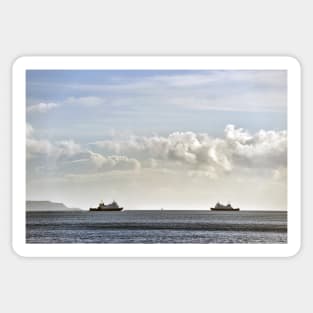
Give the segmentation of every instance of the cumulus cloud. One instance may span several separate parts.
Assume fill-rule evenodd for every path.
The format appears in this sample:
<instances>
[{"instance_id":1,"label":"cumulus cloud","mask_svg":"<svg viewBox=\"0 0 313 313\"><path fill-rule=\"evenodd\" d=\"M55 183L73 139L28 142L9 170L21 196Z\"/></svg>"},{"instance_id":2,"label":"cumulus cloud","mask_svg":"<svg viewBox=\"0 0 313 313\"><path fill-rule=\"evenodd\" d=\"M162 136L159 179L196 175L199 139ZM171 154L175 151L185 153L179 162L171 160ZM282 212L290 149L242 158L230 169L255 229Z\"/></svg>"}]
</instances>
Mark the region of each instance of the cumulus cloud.
<instances>
[{"instance_id":1,"label":"cumulus cloud","mask_svg":"<svg viewBox=\"0 0 313 313\"><path fill-rule=\"evenodd\" d=\"M50 155L54 152L55 148L53 144L52 144L47 140L40 140L32 138L27 138L26 144L27 152L27 158L32 158L36 156L43 155Z\"/></svg>"},{"instance_id":2,"label":"cumulus cloud","mask_svg":"<svg viewBox=\"0 0 313 313\"><path fill-rule=\"evenodd\" d=\"M123 154L130 156L138 156L139 158L166 161L180 162L188 166L196 173L206 171L208 175L217 175L221 172L230 172L234 169L239 168L256 168L273 169L287 166L287 131L267 131L261 130L256 133L252 134L241 128L237 128L233 125L226 125L223 138L213 138L205 133L183 132L175 132L166 136L137 137L133 136L122 141L107 140L93 143L92 145L105 151Z\"/></svg>"},{"instance_id":3,"label":"cumulus cloud","mask_svg":"<svg viewBox=\"0 0 313 313\"><path fill-rule=\"evenodd\" d=\"M84 148L79 144L74 142L73 140L67 140L51 142L50 140L38 139L33 136L34 131L31 125L27 124L27 139L26 143L27 147L27 155L28 159L35 158L44 158L49 160L55 166L54 170L60 169L65 172L68 172L72 170L86 172L102 171L125 170L139 170L141 166L140 162L136 159L121 155L115 155L105 156L99 153L94 152Z\"/></svg>"},{"instance_id":4,"label":"cumulus cloud","mask_svg":"<svg viewBox=\"0 0 313 313\"><path fill-rule=\"evenodd\" d=\"M26 125L26 146L27 158L29 159L37 155L49 155L54 149L53 145L47 140L40 139L36 139L34 136L35 131L33 127L28 123Z\"/></svg>"},{"instance_id":5,"label":"cumulus cloud","mask_svg":"<svg viewBox=\"0 0 313 313\"><path fill-rule=\"evenodd\" d=\"M74 140L65 140L61 141L57 141L55 144L55 152L58 157L67 156L65 157L70 157L75 155L81 152L82 150L81 146L73 141Z\"/></svg>"},{"instance_id":6,"label":"cumulus cloud","mask_svg":"<svg viewBox=\"0 0 313 313\"><path fill-rule=\"evenodd\" d=\"M229 127L225 130L227 139L231 152L233 161L239 165L249 167L273 168L280 167L287 167L287 131L267 131L261 130L251 137L242 130L237 130L233 127Z\"/></svg>"},{"instance_id":7,"label":"cumulus cloud","mask_svg":"<svg viewBox=\"0 0 313 313\"><path fill-rule=\"evenodd\" d=\"M27 158L41 157L52 160L63 171L68 173L72 170L76 172L90 173L110 171L137 170L136 171L148 169L159 171L169 170L176 172L183 172L192 177L204 176L216 179L226 175L235 174L246 175L268 173L275 181L284 177L284 170L287 166L287 131L269 131L261 130L253 134L244 129L229 125L225 126L224 136L220 138L214 138L205 133L183 132L175 132L165 136L131 136L122 140L118 139L101 141L83 146L71 140L56 141L52 142L48 140L35 138L32 126L28 125L27 130Z\"/></svg>"},{"instance_id":8,"label":"cumulus cloud","mask_svg":"<svg viewBox=\"0 0 313 313\"><path fill-rule=\"evenodd\" d=\"M223 136L219 138L213 137L206 133L184 132L174 132L166 136L131 136L127 138L116 137L112 140L107 140L87 145L77 143L72 140L52 141L36 138L36 131L28 124L27 131L28 181L41 191L43 182L53 190L57 187L58 196L63 183L67 192L72 189L72 196L76 198L77 188L85 189L90 196L90 201L103 193L123 199L131 206L137 209L143 195L146 202L156 204L160 199L168 204L177 205L178 198L185 207L207 207L209 201L216 201L220 199L235 199L240 203L246 203L247 208L251 208L251 204L258 203L261 209L286 208L287 152L287 131L260 131L253 133L230 124L225 127ZM137 195L133 203L129 202L133 195Z\"/></svg>"},{"instance_id":9,"label":"cumulus cloud","mask_svg":"<svg viewBox=\"0 0 313 313\"><path fill-rule=\"evenodd\" d=\"M27 112L37 112L44 113L59 106L60 106L60 104L52 102L49 103L41 102L40 103L28 106L27 108Z\"/></svg>"},{"instance_id":10,"label":"cumulus cloud","mask_svg":"<svg viewBox=\"0 0 313 313\"><path fill-rule=\"evenodd\" d=\"M43 156L53 158L55 159L65 157L70 157L80 152L81 150L80 145L71 140L65 141L57 141L52 143L48 140L42 139L37 139L32 137L28 137L26 141L27 155L29 158L39 156Z\"/></svg>"},{"instance_id":11,"label":"cumulus cloud","mask_svg":"<svg viewBox=\"0 0 313 313\"><path fill-rule=\"evenodd\" d=\"M40 139L36 138L34 129L28 122L26 125L26 143L27 157L30 158L41 156L49 157L57 159L63 157L70 157L82 151L81 146L72 140L67 140L52 142L48 140L44 139Z\"/></svg>"},{"instance_id":12,"label":"cumulus cloud","mask_svg":"<svg viewBox=\"0 0 313 313\"><path fill-rule=\"evenodd\" d=\"M89 151L90 159L92 163L96 165L97 169L102 170L136 170L140 169L141 165L139 161L135 159L126 157L127 156L115 156L117 155L109 156L104 156L98 153L95 153L91 151Z\"/></svg>"}]
</instances>

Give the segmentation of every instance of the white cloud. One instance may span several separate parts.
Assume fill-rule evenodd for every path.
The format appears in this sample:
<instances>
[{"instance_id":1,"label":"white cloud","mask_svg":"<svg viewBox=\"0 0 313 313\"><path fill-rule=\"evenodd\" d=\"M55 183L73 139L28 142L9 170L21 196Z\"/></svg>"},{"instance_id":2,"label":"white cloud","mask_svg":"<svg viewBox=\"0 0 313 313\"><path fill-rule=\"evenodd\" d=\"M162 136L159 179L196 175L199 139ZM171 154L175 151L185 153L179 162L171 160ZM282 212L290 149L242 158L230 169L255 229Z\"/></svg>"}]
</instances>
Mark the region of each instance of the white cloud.
<instances>
[{"instance_id":1,"label":"white cloud","mask_svg":"<svg viewBox=\"0 0 313 313\"><path fill-rule=\"evenodd\" d=\"M39 139L34 136L35 132L32 126L28 122L26 125L26 139L27 157L30 158L41 156L43 156L56 159L62 157L70 157L81 152L82 150L80 145L76 143L72 140L67 140L52 142L48 140L44 139Z\"/></svg>"},{"instance_id":2,"label":"white cloud","mask_svg":"<svg viewBox=\"0 0 313 313\"><path fill-rule=\"evenodd\" d=\"M53 109L66 105L75 105L89 107L97 106L103 104L107 103L107 99L104 97L86 96L84 97L69 97L65 99L65 100L58 103L52 102L47 103L45 102L39 102L41 103L31 105L27 107L27 112L45 113Z\"/></svg>"},{"instance_id":3,"label":"white cloud","mask_svg":"<svg viewBox=\"0 0 313 313\"><path fill-rule=\"evenodd\" d=\"M82 149L80 145L76 143L72 140L65 140L61 141L58 141L55 143L56 153L59 156L63 156L70 157L82 152Z\"/></svg>"},{"instance_id":4,"label":"white cloud","mask_svg":"<svg viewBox=\"0 0 313 313\"><path fill-rule=\"evenodd\" d=\"M282 112L286 110L287 97L286 93L282 93L281 91L271 91L265 92L262 90L255 90L253 89L245 91L240 94L233 92L218 95L218 93L213 95L203 94L172 97L168 99L169 104L182 108L203 111L209 110L220 111L245 112Z\"/></svg>"},{"instance_id":5,"label":"white cloud","mask_svg":"<svg viewBox=\"0 0 313 313\"><path fill-rule=\"evenodd\" d=\"M127 156L117 155L104 156L104 155L97 153L91 151L83 148L72 140L67 140L52 142L48 140L34 138L33 135L34 130L30 124L27 124L27 132L28 134L26 143L27 147L27 155L28 159L33 158L44 158L54 164L54 171L60 170L66 172L73 170L77 171L88 172L108 171L117 170L123 171L124 170L139 170L141 166L140 162L133 158L128 158Z\"/></svg>"},{"instance_id":6,"label":"white cloud","mask_svg":"<svg viewBox=\"0 0 313 313\"><path fill-rule=\"evenodd\" d=\"M55 148L53 144L46 140L40 140L32 138L27 138L26 144L27 150L27 158L32 158L36 156L45 155L51 155L55 150Z\"/></svg>"},{"instance_id":7,"label":"white cloud","mask_svg":"<svg viewBox=\"0 0 313 313\"><path fill-rule=\"evenodd\" d=\"M73 174L94 175L107 172L122 171L133 171L145 173L150 170L152 179L157 172L172 175L186 175L186 179L196 179L200 177L217 180L229 176L241 178L250 176L255 177L265 176L272 181L282 182L286 179L287 157L287 131L267 131L261 130L253 134L241 128L237 128L232 125L226 125L223 138L214 138L205 133L183 132L175 132L165 136L158 136L144 137L132 136L128 138L98 142L86 146L78 144L72 140L67 140L51 142L48 140L35 138L33 128L28 124L27 157L37 160L37 164L43 169L42 160L45 160L45 164L54 164L51 173L58 175Z\"/></svg>"},{"instance_id":8,"label":"white cloud","mask_svg":"<svg viewBox=\"0 0 313 313\"><path fill-rule=\"evenodd\" d=\"M91 151L89 151L90 159L92 163L96 165L97 169L102 170L137 170L141 168L141 165L139 161L135 159L126 157L127 156L115 156L117 155L109 156L104 156L98 153L95 153Z\"/></svg>"},{"instance_id":9,"label":"white cloud","mask_svg":"<svg viewBox=\"0 0 313 313\"><path fill-rule=\"evenodd\" d=\"M134 76L130 79L116 77L101 84L96 83L84 84L74 84L62 85L71 96L63 100L62 103L87 107L91 106L109 105L118 109L130 109L143 108L148 109L176 107L181 109L202 110L236 111L249 112L286 112L287 94L286 71L280 70L229 70L227 71L202 71L178 74L174 75L162 74L162 71L156 72L151 76L139 77ZM61 86L57 85L53 87L57 90Z\"/></svg>"},{"instance_id":10,"label":"white cloud","mask_svg":"<svg viewBox=\"0 0 313 313\"><path fill-rule=\"evenodd\" d=\"M161 75L157 76L152 79L153 81L163 83L169 86L176 87L181 87L186 88L190 87L208 85L206 84L214 83L220 80L221 76L221 74L217 75L197 74L190 74L188 75Z\"/></svg>"},{"instance_id":11,"label":"white cloud","mask_svg":"<svg viewBox=\"0 0 313 313\"><path fill-rule=\"evenodd\" d=\"M251 84L255 87L256 86L260 86L274 88L281 87L286 85L286 72L282 70L266 70L262 71L258 70L229 70L227 71L205 71L198 73L185 74L177 75L159 75L152 78L151 77L151 81L161 82L171 86L187 88L190 87L192 88L196 86L209 86L213 84L219 86L222 84L237 84L246 83Z\"/></svg>"},{"instance_id":12,"label":"white cloud","mask_svg":"<svg viewBox=\"0 0 313 313\"><path fill-rule=\"evenodd\" d=\"M287 167L287 131L267 131L261 130L252 136L254 137L249 138L249 134L244 132L243 130L237 130L233 127L228 127L225 131L228 144L234 162L241 166L260 168L266 168Z\"/></svg>"},{"instance_id":13,"label":"white cloud","mask_svg":"<svg viewBox=\"0 0 313 313\"><path fill-rule=\"evenodd\" d=\"M37 139L32 137L28 137L26 141L27 152L27 156L30 157L43 156L55 159L65 157L69 157L73 156L81 151L80 145L71 140L67 141L58 141L53 143L48 140L42 139Z\"/></svg>"},{"instance_id":14,"label":"white cloud","mask_svg":"<svg viewBox=\"0 0 313 313\"><path fill-rule=\"evenodd\" d=\"M27 138L32 136L32 135L34 131L33 127L28 123L26 125L26 136Z\"/></svg>"},{"instance_id":15,"label":"white cloud","mask_svg":"<svg viewBox=\"0 0 313 313\"><path fill-rule=\"evenodd\" d=\"M140 159L153 159L162 164L170 162L180 162L197 173L200 171L205 171L210 172L209 176L214 176L218 175L222 172L230 172L239 168L256 168L272 169L287 166L287 131L267 131L261 130L255 134L251 134L247 131L229 124L225 129L224 134L224 138L213 138L204 133L184 132L175 132L166 137L162 136L142 137L137 137L133 136L127 139L120 141L108 140L94 143L90 146L98 147L107 153L118 153L123 155L134 156Z\"/></svg>"},{"instance_id":16,"label":"white cloud","mask_svg":"<svg viewBox=\"0 0 313 313\"><path fill-rule=\"evenodd\" d=\"M35 104L27 107L27 112L37 112L44 113L59 106L60 106L60 104L52 102L51 103L47 103L41 102L42 103Z\"/></svg>"},{"instance_id":17,"label":"white cloud","mask_svg":"<svg viewBox=\"0 0 313 313\"><path fill-rule=\"evenodd\" d=\"M287 131L260 131L252 133L232 125L226 125L223 138L214 138L205 133L183 132L175 132L165 136L138 137L134 136L122 139L108 140L90 145L80 145L72 140L54 141L35 138L36 131L28 124L27 129L28 134L27 143L28 167L27 175L28 187L35 192L46 190L60 198L60 193L72 199L80 198L82 202L102 198L103 192L108 197L126 203L129 208L147 208L146 204L158 207L179 208L205 208L219 200L236 202L246 208L275 209L286 209L287 149ZM85 191L84 195L76 194L80 189Z\"/></svg>"},{"instance_id":18,"label":"white cloud","mask_svg":"<svg viewBox=\"0 0 313 313\"><path fill-rule=\"evenodd\" d=\"M77 105L90 107L100 105L107 102L107 101L105 98L101 97L90 96L86 96L84 97L71 97L67 98L64 102L64 104Z\"/></svg>"}]
</instances>

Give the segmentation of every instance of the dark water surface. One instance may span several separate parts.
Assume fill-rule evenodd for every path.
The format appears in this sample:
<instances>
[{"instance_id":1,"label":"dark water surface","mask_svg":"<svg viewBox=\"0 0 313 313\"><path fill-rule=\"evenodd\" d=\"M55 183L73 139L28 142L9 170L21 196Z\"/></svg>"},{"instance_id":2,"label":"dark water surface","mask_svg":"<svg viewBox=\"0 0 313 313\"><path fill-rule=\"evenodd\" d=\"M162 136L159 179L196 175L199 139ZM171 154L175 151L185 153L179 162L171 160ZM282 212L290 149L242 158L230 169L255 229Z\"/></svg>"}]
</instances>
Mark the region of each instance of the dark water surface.
<instances>
[{"instance_id":1,"label":"dark water surface","mask_svg":"<svg viewBox=\"0 0 313 313\"><path fill-rule=\"evenodd\" d=\"M26 212L26 243L33 243L287 243L287 211L252 211L224 212L202 211L133 211L111 212L89 212L85 211L69 212Z\"/></svg>"}]
</instances>

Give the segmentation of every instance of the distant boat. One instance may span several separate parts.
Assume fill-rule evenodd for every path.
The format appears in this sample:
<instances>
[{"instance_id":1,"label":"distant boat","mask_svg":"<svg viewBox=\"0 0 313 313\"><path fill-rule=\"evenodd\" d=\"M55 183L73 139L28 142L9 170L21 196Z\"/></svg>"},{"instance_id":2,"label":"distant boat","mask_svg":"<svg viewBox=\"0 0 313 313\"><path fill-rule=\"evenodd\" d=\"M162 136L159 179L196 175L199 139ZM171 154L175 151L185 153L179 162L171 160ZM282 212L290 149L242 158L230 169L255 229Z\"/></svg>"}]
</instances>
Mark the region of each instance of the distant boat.
<instances>
[{"instance_id":1,"label":"distant boat","mask_svg":"<svg viewBox=\"0 0 313 313\"><path fill-rule=\"evenodd\" d=\"M89 211L119 211L123 210L123 207L118 207L120 206L116 203L118 202L113 201L112 203L106 205L102 202L100 202L97 208L90 208Z\"/></svg>"},{"instance_id":2,"label":"distant boat","mask_svg":"<svg viewBox=\"0 0 313 313\"><path fill-rule=\"evenodd\" d=\"M238 208L234 208L230 205L232 204L223 205L218 202L215 206L215 207L210 209L213 211L240 211L240 209Z\"/></svg>"}]
</instances>

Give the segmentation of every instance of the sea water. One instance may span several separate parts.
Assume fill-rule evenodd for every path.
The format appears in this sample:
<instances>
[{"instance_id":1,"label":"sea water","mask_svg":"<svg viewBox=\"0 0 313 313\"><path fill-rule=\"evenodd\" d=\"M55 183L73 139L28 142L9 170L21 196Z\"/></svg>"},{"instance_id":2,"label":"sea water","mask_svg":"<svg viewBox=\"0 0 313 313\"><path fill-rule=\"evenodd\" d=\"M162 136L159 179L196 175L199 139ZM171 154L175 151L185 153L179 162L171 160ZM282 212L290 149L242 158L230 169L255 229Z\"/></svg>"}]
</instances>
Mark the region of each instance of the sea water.
<instances>
[{"instance_id":1,"label":"sea water","mask_svg":"<svg viewBox=\"0 0 313 313\"><path fill-rule=\"evenodd\" d=\"M33 243L201 243L205 244L210 243L287 243L287 211L242 211L236 212L192 211L143 211L130 211L116 212L91 212L83 211L61 212L26 212L26 243Z\"/></svg>"}]
</instances>

